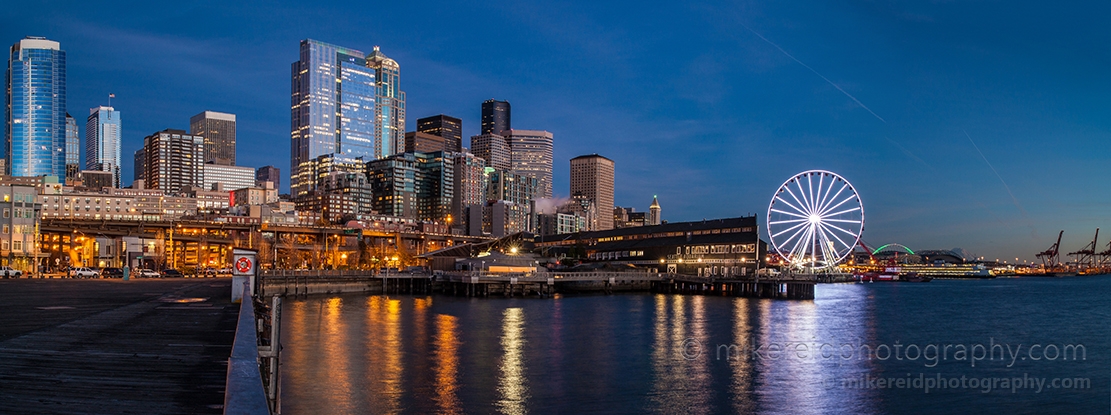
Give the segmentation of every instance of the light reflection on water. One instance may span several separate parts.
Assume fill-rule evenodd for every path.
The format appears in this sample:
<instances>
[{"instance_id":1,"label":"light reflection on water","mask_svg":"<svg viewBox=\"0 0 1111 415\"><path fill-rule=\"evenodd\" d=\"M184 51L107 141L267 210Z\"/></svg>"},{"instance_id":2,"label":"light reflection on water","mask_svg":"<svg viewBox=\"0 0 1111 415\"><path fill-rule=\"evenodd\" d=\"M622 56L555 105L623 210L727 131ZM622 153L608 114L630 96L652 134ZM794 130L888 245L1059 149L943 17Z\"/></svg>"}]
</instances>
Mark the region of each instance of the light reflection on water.
<instances>
[{"instance_id":1,"label":"light reflection on water","mask_svg":"<svg viewBox=\"0 0 1111 415\"><path fill-rule=\"evenodd\" d=\"M447 315L437 315L436 319L435 374L435 399L437 406L437 412L444 414L453 414L462 413L461 404L457 396L459 367L459 359L458 350L460 342L457 336L457 318Z\"/></svg>"},{"instance_id":2,"label":"light reflection on water","mask_svg":"<svg viewBox=\"0 0 1111 415\"><path fill-rule=\"evenodd\" d=\"M946 412L1003 408L1008 412L1030 412L1080 401L1079 409L1107 408L1103 400L1057 399L1062 394L990 395L957 392L933 393L829 387L849 377L890 375L925 370L921 364L815 358L821 351L808 348L816 342L871 344L898 341L980 341L982 336L1020 333L1012 342L1049 341L1065 326L1076 325L1065 340L1088 343L1088 350L1104 350L1106 329L1085 319L1073 320L1068 307L1082 309L1086 315L1108 317L1097 294L1108 295L1111 278L1090 287L1059 289L1072 303L1056 302L1057 314L1024 314L1046 306L1032 303L1040 296L1054 297L1054 286L1032 283L1035 296L1007 303L1018 289L992 303L992 291L966 292L980 283L935 281L928 284L821 285L816 301L787 301L705 296L651 295L572 296L555 299L473 299L449 297L340 296L331 298L287 299L283 316L283 413L600 413L833 413ZM1093 391L1105 396L1111 379L1093 367L1109 363L1099 352L1090 352L1092 359L1079 365L1052 367L1073 376L1088 374L1093 378ZM807 359L782 353L779 359L751 359L746 346L807 343ZM947 374L969 372L967 365L950 364L936 369ZM1050 366L1041 365L1022 370L1041 370Z\"/></svg>"},{"instance_id":3,"label":"light reflection on water","mask_svg":"<svg viewBox=\"0 0 1111 415\"><path fill-rule=\"evenodd\" d=\"M500 413L518 415L527 413L527 401L529 396L524 359L524 311L520 308L508 308L503 313L501 343L504 353L499 366L500 375L498 385L499 399L496 405Z\"/></svg>"}]
</instances>

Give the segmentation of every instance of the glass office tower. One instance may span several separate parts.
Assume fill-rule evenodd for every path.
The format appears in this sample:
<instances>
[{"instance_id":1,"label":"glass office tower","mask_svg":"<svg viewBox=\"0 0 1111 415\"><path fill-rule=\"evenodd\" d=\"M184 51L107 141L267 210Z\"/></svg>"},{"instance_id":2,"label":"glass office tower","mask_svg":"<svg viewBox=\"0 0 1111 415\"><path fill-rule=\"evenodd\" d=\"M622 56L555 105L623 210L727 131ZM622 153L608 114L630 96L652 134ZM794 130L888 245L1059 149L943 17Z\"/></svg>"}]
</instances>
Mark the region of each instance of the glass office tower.
<instances>
[{"instance_id":1,"label":"glass office tower","mask_svg":"<svg viewBox=\"0 0 1111 415\"><path fill-rule=\"evenodd\" d=\"M85 170L112 172L113 180L112 187L120 188L121 140L121 119L120 112L111 107L105 106L91 108L87 120L85 132L86 140L86 157Z\"/></svg>"},{"instance_id":2,"label":"glass office tower","mask_svg":"<svg viewBox=\"0 0 1111 415\"><path fill-rule=\"evenodd\" d=\"M300 60L292 64L291 139L291 195L299 196L315 189L316 184L307 168L311 161L322 155L338 153L353 158L361 157L368 159L374 158L376 143L375 136L376 132L375 97L377 90L374 70L366 67L366 55L362 52L309 39L300 42Z\"/></svg>"},{"instance_id":3,"label":"glass office tower","mask_svg":"<svg viewBox=\"0 0 1111 415\"><path fill-rule=\"evenodd\" d=\"M404 152L405 113L405 93L400 90L400 75L398 63L381 53L379 47L375 46L372 53L366 59L367 67L375 70L377 78L376 99L376 114L378 122L375 129L377 140L375 148L375 158L383 158Z\"/></svg>"},{"instance_id":4,"label":"glass office tower","mask_svg":"<svg viewBox=\"0 0 1111 415\"><path fill-rule=\"evenodd\" d=\"M66 149L66 57L58 42L39 37L28 37L11 46L6 77L6 119L4 137L4 154L7 159L7 173L17 176L31 176L52 175L60 178L65 177Z\"/></svg>"},{"instance_id":5,"label":"glass office tower","mask_svg":"<svg viewBox=\"0 0 1111 415\"><path fill-rule=\"evenodd\" d=\"M399 64L379 51L377 46L370 56L356 50L307 39L300 43L300 60L292 64L291 193L294 197L302 196L318 187L311 168L312 161L323 155L334 154L340 158L370 160L387 157L402 151L404 147L405 95L400 89Z\"/></svg>"}]
</instances>

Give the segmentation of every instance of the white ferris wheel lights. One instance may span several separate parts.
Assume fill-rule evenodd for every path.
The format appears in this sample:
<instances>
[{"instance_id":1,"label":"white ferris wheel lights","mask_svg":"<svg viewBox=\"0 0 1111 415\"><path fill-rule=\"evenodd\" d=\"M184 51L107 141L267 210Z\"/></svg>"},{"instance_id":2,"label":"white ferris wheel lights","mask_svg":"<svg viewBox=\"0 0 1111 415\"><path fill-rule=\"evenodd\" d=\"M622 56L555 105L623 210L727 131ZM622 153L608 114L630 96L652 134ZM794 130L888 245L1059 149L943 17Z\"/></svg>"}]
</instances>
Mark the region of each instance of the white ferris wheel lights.
<instances>
[{"instance_id":1,"label":"white ferris wheel lights","mask_svg":"<svg viewBox=\"0 0 1111 415\"><path fill-rule=\"evenodd\" d=\"M864 219L863 208L858 194L849 182L835 173L819 170L801 172L782 184L773 197L769 205L767 224L769 240L776 252L789 263L796 266L808 264L813 267L820 266L835 266L850 253L858 242L863 229Z\"/></svg>"}]
</instances>

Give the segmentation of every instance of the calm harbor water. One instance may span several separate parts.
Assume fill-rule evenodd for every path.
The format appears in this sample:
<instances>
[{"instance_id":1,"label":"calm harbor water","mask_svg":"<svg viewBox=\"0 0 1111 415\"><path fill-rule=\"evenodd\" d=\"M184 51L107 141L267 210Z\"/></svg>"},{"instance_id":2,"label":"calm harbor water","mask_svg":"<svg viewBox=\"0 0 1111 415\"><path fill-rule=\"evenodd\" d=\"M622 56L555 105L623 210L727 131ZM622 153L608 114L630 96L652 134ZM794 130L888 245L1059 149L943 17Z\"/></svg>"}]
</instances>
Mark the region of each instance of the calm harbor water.
<instances>
[{"instance_id":1,"label":"calm harbor water","mask_svg":"<svg viewBox=\"0 0 1111 415\"><path fill-rule=\"evenodd\" d=\"M1111 296L1111 277L1001 279L981 281L936 280L932 282L819 285L814 302L715 297L641 294L519 299L349 295L286 300L283 311L282 408L286 414L399 413L885 413L1107 413L1111 408Z\"/></svg>"}]
</instances>

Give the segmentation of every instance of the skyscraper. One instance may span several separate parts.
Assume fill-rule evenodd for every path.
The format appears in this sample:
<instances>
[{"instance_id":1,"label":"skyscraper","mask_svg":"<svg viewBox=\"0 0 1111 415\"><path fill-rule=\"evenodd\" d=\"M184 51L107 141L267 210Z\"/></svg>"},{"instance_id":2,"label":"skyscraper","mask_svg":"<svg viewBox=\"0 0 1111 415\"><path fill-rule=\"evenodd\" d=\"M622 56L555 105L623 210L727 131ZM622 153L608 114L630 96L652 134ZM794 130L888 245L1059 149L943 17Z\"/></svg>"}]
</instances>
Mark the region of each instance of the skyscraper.
<instances>
[{"instance_id":1,"label":"skyscraper","mask_svg":"<svg viewBox=\"0 0 1111 415\"><path fill-rule=\"evenodd\" d=\"M234 166L236 162L236 116L232 114L210 111L204 111L190 118L190 135L204 137L206 163Z\"/></svg>"},{"instance_id":2,"label":"skyscraper","mask_svg":"<svg viewBox=\"0 0 1111 415\"><path fill-rule=\"evenodd\" d=\"M328 44L310 39L300 41L300 60L292 64L291 129L291 196L302 195L315 188L316 181L306 169L308 163L323 155L337 153L354 157L372 158L375 146L375 104L376 84L374 71L365 66L365 54L359 51Z\"/></svg>"},{"instance_id":3,"label":"skyscraper","mask_svg":"<svg viewBox=\"0 0 1111 415\"><path fill-rule=\"evenodd\" d=\"M518 174L535 178L539 181L538 198L552 198L552 179L553 137L552 133L546 131L526 130L507 130L505 133L511 155L511 170Z\"/></svg>"},{"instance_id":4,"label":"skyscraper","mask_svg":"<svg viewBox=\"0 0 1111 415\"><path fill-rule=\"evenodd\" d=\"M375 113L377 120L375 127L375 135L377 139L375 146L374 158L382 158L403 152L403 148L405 128L406 97L404 92L400 90L400 71L398 63L382 54L378 46L374 46L371 54L366 57L366 66L375 71L376 87L375 102Z\"/></svg>"},{"instance_id":5,"label":"skyscraper","mask_svg":"<svg viewBox=\"0 0 1111 415\"><path fill-rule=\"evenodd\" d=\"M7 160L7 174L28 177L46 175L64 177L66 158L65 138L66 128L66 55L58 42L39 37L27 37L11 46L6 77L6 113L3 155Z\"/></svg>"},{"instance_id":6,"label":"skyscraper","mask_svg":"<svg viewBox=\"0 0 1111 415\"><path fill-rule=\"evenodd\" d=\"M374 54L368 56L359 51L308 39L300 42L300 59L291 66L291 193L294 197L306 194L315 188L316 180L310 177L309 164L321 155L334 154L341 158L370 160L398 153L403 146L405 95L399 88L399 67L397 63L381 54L376 46Z\"/></svg>"},{"instance_id":7,"label":"skyscraper","mask_svg":"<svg viewBox=\"0 0 1111 415\"><path fill-rule=\"evenodd\" d=\"M417 132L435 135L444 138L444 150L451 152L458 152L462 151L462 143L461 139L462 135L462 122L460 119L442 114L439 115L417 119Z\"/></svg>"},{"instance_id":8,"label":"skyscraper","mask_svg":"<svg viewBox=\"0 0 1111 415\"><path fill-rule=\"evenodd\" d=\"M133 180L146 180L146 176L145 171L147 166L146 161L146 151L145 146L136 151L134 154L134 159Z\"/></svg>"},{"instance_id":9,"label":"skyscraper","mask_svg":"<svg viewBox=\"0 0 1111 415\"><path fill-rule=\"evenodd\" d=\"M87 170L108 172L112 174L112 187L120 188L121 143L122 139L121 130L122 126L120 112L111 107L105 106L90 108L90 113L87 119L85 131L86 158L85 169Z\"/></svg>"},{"instance_id":10,"label":"skyscraper","mask_svg":"<svg viewBox=\"0 0 1111 415\"><path fill-rule=\"evenodd\" d=\"M182 130L168 129L147 136L144 140L145 163L144 174L147 188L161 190L171 195L183 193L187 188L195 186L203 186L204 178L204 143L202 137L189 135Z\"/></svg>"},{"instance_id":11,"label":"skyscraper","mask_svg":"<svg viewBox=\"0 0 1111 415\"><path fill-rule=\"evenodd\" d=\"M485 201L486 196L485 163L483 159L471 153L454 153L453 161L454 173L454 192L452 202L452 226L466 226L465 212L468 207L480 208Z\"/></svg>"},{"instance_id":12,"label":"skyscraper","mask_svg":"<svg viewBox=\"0 0 1111 415\"><path fill-rule=\"evenodd\" d=\"M80 161L80 135L79 128L75 119L67 113L66 116L66 127L65 156L66 162L65 169L64 184L70 183L77 178L77 174L81 170Z\"/></svg>"},{"instance_id":13,"label":"skyscraper","mask_svg":"<svg viewBox=\"0 0 1111 415\"><path fill-rule=\"evenodd\" d=\"M497 134L501 135L503 131L511 129L511 109L509 101L501 101L490 99L482 102L481 121L481 134Z\"/></svg>"},{"instance_id":14,"label":"skyscraper","mask_svg":"<svg viewBox=\"0 0 1111 415\"><path fill-rule=\"evenodd\" d=\"M510 169L512 165L511 154L507 140L503 136L495 134L484 134L471 137L471 152L485 161L485 166L505 171Z\"/></svg>"},{"instance_id":15,"label":"skyscraper","mask_svg":"<svg viewBox=\"0 0 1111 415\"><path fill-rule=\"evenodd\" d=\"M593 202L599 214L595 215L594 223L588 225L592 231L613 229L614 212L614 185L615 163L611 160L597 154L576 157L570 160L570 192L572 196L582 195Z\"/></svg>"}]
</instances>

